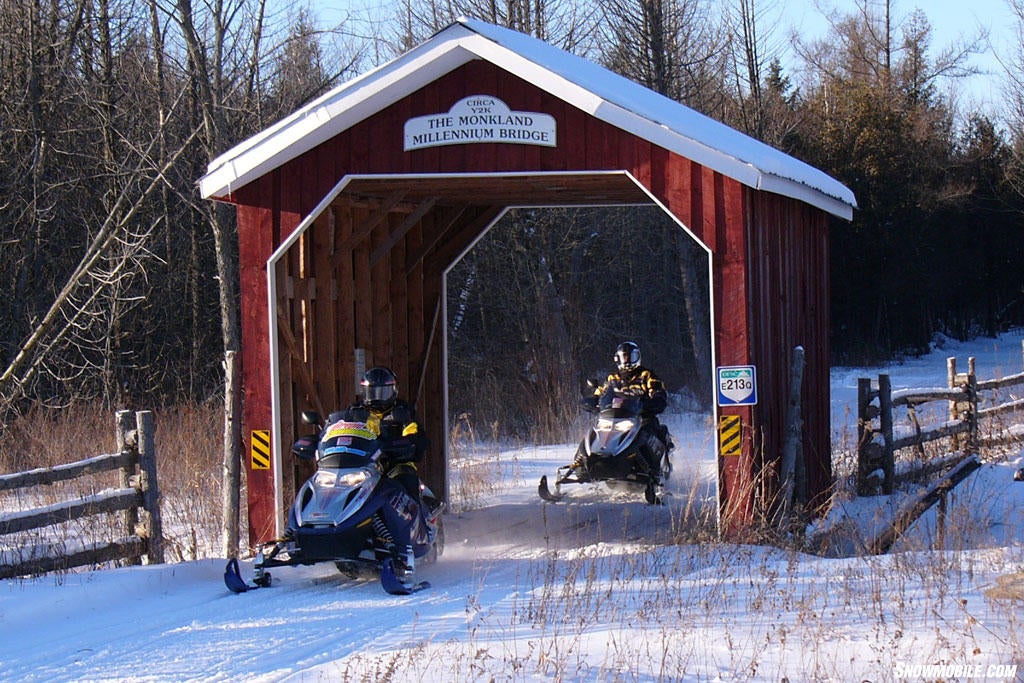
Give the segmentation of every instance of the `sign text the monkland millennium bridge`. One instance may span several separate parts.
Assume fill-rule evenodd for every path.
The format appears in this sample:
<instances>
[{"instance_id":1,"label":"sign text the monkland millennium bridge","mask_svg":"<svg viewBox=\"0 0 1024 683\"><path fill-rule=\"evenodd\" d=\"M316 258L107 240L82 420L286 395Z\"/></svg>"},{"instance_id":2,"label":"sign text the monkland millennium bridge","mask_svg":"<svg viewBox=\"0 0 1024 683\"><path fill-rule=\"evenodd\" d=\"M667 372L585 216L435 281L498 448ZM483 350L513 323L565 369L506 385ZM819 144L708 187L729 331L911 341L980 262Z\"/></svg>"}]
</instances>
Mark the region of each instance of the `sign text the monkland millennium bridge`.
<instances>
[{"instance_id":1,"label":"sign text the monkland millennium bridge","mask_svg":"<svg viewBox=\"0 0 1024 683\"><path fill-rule=\"evenodd\" d=\"M556 123L552 115L535 112L511 111L507 104L498 98L487 95L475 95L458 100L448 112L417 117L407 120L404 127L404 147L405 151L436 146L492 142L535 145L556 147Z\"/></svg>"}]
</instances>

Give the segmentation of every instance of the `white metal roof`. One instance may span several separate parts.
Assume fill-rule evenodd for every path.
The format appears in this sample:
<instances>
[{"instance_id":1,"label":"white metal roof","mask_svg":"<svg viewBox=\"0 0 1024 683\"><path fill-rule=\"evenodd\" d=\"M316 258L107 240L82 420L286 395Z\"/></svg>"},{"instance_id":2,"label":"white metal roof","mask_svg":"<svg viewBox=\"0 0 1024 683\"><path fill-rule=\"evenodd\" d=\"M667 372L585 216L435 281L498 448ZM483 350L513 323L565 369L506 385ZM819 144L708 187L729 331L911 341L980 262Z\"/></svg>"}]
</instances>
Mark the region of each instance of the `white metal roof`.
<instances>
[{"instance_id":1,"label":"white metal roof","mask_svg":"<svg viewBox=\"0 0 1024 683\"><path fill-rule=\"evenodd\" d=\"M461 18L419 46L380 67L339 86L213 160L199 185L203 198L222 197L318 145L469 61L482 58L524 79L593 116L734 179L750 187L798 199L837 216L850 220L857 200L847 187L818 169L591 62L524 34L468 18Z\"/></svg>"}]
</instances>

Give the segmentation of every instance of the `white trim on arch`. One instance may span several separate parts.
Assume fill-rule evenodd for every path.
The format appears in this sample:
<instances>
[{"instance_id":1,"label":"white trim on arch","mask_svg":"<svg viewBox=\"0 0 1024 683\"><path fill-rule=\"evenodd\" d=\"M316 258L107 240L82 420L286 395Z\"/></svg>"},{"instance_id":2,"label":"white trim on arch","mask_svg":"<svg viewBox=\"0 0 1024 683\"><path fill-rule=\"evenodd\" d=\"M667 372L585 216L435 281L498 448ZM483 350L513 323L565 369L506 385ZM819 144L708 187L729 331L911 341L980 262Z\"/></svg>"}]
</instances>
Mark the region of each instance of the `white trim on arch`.
<instances>
[{"instance_id":1,"label":"white trim on arch","mask_svg":"<svg viewBox=\"0 0 1024 683\"><path fill-rule=\"evenodd\" d=\"M564 177L568 175L591 176L623 176L633 183L649 200L625 205L654 205L664 212L706 252L708 260L710 333L713 341L715 337L714 317L713 254L710 248L628 171L580 171L576 172L554 171L549 172L404 174L357 174L344 176L282 242L269 257L266 263L271 395L271 453L273 472L276 537L280 537L285 531L285 512L283 495L283 467L280 382L279 333L276 311L277 291L277 264L304 233L348 185L361 179L394 180L455 178L518 177L526 178L550 176ZM453 261L444 271L441 290L442 368L444 386L443 393L444 420L446 432L452 427L448 424L447 327L446 295L448 270L458 261L511 209L524 208L548 208L591 205L571 203L567 204L520 204L507 206ZM444 475L447 487L449 477L447 440L444 440ZM719 507L720 486L716 486L716 515ZM712 374L715 366L715 350L711 344ZM612 205L593 205L603 207Z\"/></svg>"}]
</instances>

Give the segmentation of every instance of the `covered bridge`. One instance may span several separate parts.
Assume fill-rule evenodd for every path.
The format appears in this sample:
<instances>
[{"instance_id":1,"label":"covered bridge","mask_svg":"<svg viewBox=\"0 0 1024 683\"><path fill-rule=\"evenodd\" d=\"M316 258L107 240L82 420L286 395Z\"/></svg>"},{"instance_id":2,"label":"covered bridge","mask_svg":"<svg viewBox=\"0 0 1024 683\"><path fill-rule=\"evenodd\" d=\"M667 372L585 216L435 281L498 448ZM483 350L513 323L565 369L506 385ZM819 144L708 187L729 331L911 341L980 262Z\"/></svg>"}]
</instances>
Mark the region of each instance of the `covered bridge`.
<instances>
[{"instance_id":1,"label":"covered bridge","mask_svg":"<svg viewBox=\"0 0 1024 683\"><path fill-rule=\"evenodd\" d=\"M756 376L756 402L719 389L715 418L738 416L742 443L719 457L719 499L724 518L740 525L751 518L755 497L753 482L781 453L792 348L803 345L807 360L803 386L803 450L810 494L825 495L831 483L829 393L829 216L850 219L856 200L847 188L818 170L594 64L525 35L471 19L461 19L394 61L340 86L214 160L200 183L202 196L236 205L239 238L245 442L250 540L253 544L279 533L294 484L288 445L303 431L297 414L311 408L325 413L352 400L360 367L383 363L394 369L435 443L423 475L436 490L447 492L446 401L421 398L446 396L444 273L509 206L658 205L701 244L709 258L713 365Z\"/></svg>"}]
</instances>

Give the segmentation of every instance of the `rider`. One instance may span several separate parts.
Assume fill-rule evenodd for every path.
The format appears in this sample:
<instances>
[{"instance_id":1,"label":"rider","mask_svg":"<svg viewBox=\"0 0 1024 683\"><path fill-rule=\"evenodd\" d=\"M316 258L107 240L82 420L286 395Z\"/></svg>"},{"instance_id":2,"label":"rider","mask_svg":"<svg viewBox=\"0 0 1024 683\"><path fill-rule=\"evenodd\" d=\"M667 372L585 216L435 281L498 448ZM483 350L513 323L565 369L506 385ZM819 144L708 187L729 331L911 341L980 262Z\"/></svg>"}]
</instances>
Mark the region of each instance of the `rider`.
<instances>
[{"instance_id":1,"label":"rider","mask_svg":"<svg viewBox=\"0 0 1024 683\"><path fill-rule=\"evenodd\" d=\"M663 382L648 368L642 365L640 347L632 341L624 341L618 345L613 358L617 370L609 374L604 384L595 388L594 395L584 398L584 407L590 411L596 411L600 396L609 391L640 397L642 401L642 423L641 432L644 445L640 447L648 461L650 472L658 479L661 475L661 459L647 444L652 437L660 441L664 448L658 451L669 450L672 446L667 427L661 425L657 417L667 406L667 394ZM576 468L583 464L585 456L584 446L582 442L577 451L572 467Z\"/></svg>"},{"instance_id":2,"label":"rider","mask_svg":"<svg viewBox=\"0 0 1024 683\"><path fill-rule=\"evenodd\" d=\"M384 459L382 463L387 476L399 482L414 501L421 506L420 486L417 465L422 460L429 445L429 438L420 430L414 408L408 403L398 397L398 384L396 374L387 367L375 366L366 371L360 382L362 394L361 400L344 411L344 419L366 423L368 428L380 437Z\"/></svg>"}]
</instances>

